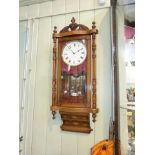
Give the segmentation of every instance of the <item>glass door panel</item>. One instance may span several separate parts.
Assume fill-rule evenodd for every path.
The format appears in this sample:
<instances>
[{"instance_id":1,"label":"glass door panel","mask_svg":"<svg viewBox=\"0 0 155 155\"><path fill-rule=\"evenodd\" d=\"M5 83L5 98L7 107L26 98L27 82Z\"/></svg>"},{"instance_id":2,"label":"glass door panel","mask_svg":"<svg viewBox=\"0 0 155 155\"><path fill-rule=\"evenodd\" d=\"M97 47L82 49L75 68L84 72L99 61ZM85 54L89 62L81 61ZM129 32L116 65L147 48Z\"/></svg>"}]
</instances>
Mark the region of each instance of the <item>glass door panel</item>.
<instances>
[{"instance_id":1,"label":"glass door panel","mask_svg":"<svg viewBox=\"0 0 155 155\"><path fill-rule=\"evenodd\" d=\"M120 130L121 148L122 154L129 155L134 155L135 153L135 6L134 1L130 4L129 1L118 1L118 4L116 8L117 34L117 46L118 54L119 82L119 90L120 112Z\"/></svg>"}]
</instances>

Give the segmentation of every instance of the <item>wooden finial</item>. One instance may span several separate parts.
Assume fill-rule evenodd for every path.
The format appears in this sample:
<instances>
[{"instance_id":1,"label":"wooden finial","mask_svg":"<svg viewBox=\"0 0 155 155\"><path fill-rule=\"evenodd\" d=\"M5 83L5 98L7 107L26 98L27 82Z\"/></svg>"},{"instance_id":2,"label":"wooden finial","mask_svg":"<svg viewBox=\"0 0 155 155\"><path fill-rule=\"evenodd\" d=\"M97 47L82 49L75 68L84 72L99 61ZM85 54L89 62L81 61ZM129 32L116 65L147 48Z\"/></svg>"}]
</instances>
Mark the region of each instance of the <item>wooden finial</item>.
<instances>
[{"instance_id":1,"label":"wooden finial","mask_svg":"<svg viewBox=\"0 0 155 155\"><path fill-rule=\"evenodd\" d=\"M96 24L94 20L92 23L92 28L95 29L96 28L95 24Z\"/></svg>"},{"instance_id":2,"label":"wooden finial","mask_svg":"<svg viewBox=\"0 0 155 155\"><path fill-rule=\"evenodd\" d=\"M55 115L56 113L57 112L53 111L52 112L53 117L51 118L55 119Z\"/></svg>"},{"instance_id":3,"label":"wooden finial","mask_svg":"<svg viewBox=\"0 0 155 155\"><path fill-rule=\"evenodd\" d=\"M76 23L75 22L75 18L73 16L71 20L72 24Z\"/></svg>"},{"instance_id":4,"label":"wooden finial","mask_svg":"<svg viewBox=\"0 0 155 155\"><path fill-rule=\"evenodd\" d=\"M93 120L92 120L95 124L96 120L95 117L96 119L96 113L94 113L92 114Z\"/></svg>"},{"instance_id":5,"label":"wooden finial","mask_svg":"<svg viewBox=\"0 0 155 155\"><path fill-rule=\"evenodd\" d=\"M53 32L56 33L57 33L57 27L55 25L54 28Z\"/></svg>"}]
</instances>

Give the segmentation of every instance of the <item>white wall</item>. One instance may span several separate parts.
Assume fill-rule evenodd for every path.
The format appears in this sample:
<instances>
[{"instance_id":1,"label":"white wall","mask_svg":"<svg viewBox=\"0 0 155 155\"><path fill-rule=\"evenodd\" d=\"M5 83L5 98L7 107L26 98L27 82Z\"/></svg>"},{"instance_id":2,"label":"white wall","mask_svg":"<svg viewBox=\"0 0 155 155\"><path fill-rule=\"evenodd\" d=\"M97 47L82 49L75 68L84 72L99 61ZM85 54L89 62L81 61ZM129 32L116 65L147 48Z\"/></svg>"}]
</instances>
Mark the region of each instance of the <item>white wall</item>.
<instances>
[{"instance_id":1,"label":"white wall","mask_svg":"<svg viewBox=\"0 0 155 155\"><path fill-rule=\"evenodd\" d=\"M22 155L90 155L90 149L93 145L101 140L108 138L109 128L109 121L111 116L112 94L111 59L110 23L110 12L109 8L110 2L109 0L106 1L105 5L100 6L97 0L91 0L87 1L79 0L54 0L56 1L32 5L30 6L20 7L20 22L27 21L28 34L27 43L27 67L29 71L27 80L27 90L26 94L27 98L25 102L24 114L25 118L23 135L24 139L23 146ZM60 129L61 121L58 113L55 120L52 119L50 108L51 103L52 81L52 37L53 27L57 26L60 31L64 26L69 24L72 17L75 17L77 23L81 23L91 28L93 19L94 21L95 19L97 28L99 31L97 38L97 104L100 110L97 116L97 120L95 124L91 122L91 126L94 130L89 134L76 133L61 131Z\"/></svg>"},{"instance_id":2,"label":"white wall","mask_svg":"<svg viewBox=\"0 0 155 155\"><path fill-rule=\"evenodd\" d=\"M26 96L27 92L26 94L26 89L27 81L24 79L26 79L25 75L26 71L26 50L27 34L27 23L25 20L24 22L20 22L19 29L19 39L20 37L19 44L19 65L20 63L19 68L19 82L20 86L19 93L19 102L20 114L19 131L20 131L19 136L22 137L23 135L24 130L23 127L25 120L24 115L25 111L24 109ZM23 145L23 141L21 142L20 143L20 147L19 149L21 150Z\"/></svg>"}]
</instances>

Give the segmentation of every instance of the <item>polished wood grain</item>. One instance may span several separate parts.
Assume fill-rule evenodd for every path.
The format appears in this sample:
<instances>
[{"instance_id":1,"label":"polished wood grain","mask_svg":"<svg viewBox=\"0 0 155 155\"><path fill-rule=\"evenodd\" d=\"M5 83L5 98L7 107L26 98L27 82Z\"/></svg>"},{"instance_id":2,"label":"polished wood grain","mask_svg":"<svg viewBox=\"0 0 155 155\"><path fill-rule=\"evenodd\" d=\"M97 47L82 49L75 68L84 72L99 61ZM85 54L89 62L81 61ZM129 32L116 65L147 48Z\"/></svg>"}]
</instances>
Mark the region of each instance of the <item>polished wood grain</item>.
<instances>
[{"instance_id":1,"label":"polished wood grain","mask_svg":"<svg viewBox=\"0 0 155 155\"><path fill-rule=\"evenodd\" d=\"M96 42L95 44L96 35L98 32L96 29L95 22L93 22L92 29L94 30L92 36L92 60L93 68L92 66L93 70L92 68L93 73L92 78L92 88L93 86L92 91L92 108L95 109L96 109ZM96 116L96 112L94 112L93 114L92 112L93 122L97 121L95 120Z\"/></svg>"},{"instance_id":2,"label":"polished wood grain","mask_svg":"<svg viewBox=\"0 0 155 155\"><path fill-rule=\"evenodd\" d=\"M53 74L52 89L52 104L51 108L53 116L53 120L55 117L56 112L53 108L52 110L52 105L54 107L56 104L56 62L57 64L56 59L56 48L57 50L56 45L56 40L57 40L54 34L58 33L57 32L57 28L55 25L53 33Z\"/></svg>"},{"instance_id":3,"label":"polished wood grain","mask_svg":"<svg viewBox=\"0 0 155 155\"><path fill-rule=\"evenodd\" d=\"M67 131L78 132L89 133L93 130L90 128L89 113L82 113L76 112L78 113L73 112L75 113L71 112L70 113L66 112L60 112L61 116L62 121L63 119L63 124L61 125L61 129Z\"/></svg>"}]
</instances>

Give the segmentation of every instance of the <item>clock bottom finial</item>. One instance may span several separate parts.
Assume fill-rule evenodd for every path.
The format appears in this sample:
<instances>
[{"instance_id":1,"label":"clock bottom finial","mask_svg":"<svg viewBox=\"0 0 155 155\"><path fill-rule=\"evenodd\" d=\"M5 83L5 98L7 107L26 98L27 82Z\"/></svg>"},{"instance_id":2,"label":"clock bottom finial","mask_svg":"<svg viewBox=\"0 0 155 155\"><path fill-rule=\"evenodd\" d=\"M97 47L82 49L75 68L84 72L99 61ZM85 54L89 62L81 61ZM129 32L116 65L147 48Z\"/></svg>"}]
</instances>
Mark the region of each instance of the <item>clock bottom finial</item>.
<instances>
[{"instance_id":1,"label":"clock bottom finial","mask_svg":"<svg viewBox=\"0 0 155 155\"><path fill-rule=\"evenodd\" d=\"M51 118L55 119L56 112L54 111L52 111L52 112L53 117Z\"/></svg>"}]
</instances>

